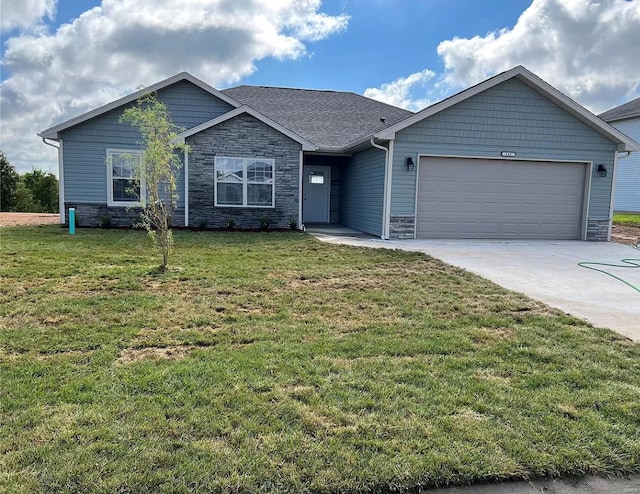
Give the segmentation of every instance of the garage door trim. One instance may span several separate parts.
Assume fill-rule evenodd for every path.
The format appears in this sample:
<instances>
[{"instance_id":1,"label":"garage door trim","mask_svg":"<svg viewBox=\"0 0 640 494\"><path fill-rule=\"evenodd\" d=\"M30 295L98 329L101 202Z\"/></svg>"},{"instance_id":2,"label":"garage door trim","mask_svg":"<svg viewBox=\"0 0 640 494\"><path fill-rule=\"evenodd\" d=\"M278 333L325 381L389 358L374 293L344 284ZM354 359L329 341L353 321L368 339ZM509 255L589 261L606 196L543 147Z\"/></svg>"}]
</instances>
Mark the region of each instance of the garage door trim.
<instances>
[{"instance_id":1,"label":"garage door trim","mask_svg":"<svg viewBox=\"0 0 640 494\"><path fill-rule=\"evenodd\" d=\"M583 188L583 200L580 227L580 240L586 240L588 217L588 211L590 202L591 180L593 161L585 160L568 160L547 158L523 157L479 156L420 153L417 156L417 161L415 187L414 222L414 239L417 238L418 198L420 179L421 158L449 158L458 159L504 161L512 161L535 162L580 164L584 165L585 169Z\"/></svg>"}]
</instances>

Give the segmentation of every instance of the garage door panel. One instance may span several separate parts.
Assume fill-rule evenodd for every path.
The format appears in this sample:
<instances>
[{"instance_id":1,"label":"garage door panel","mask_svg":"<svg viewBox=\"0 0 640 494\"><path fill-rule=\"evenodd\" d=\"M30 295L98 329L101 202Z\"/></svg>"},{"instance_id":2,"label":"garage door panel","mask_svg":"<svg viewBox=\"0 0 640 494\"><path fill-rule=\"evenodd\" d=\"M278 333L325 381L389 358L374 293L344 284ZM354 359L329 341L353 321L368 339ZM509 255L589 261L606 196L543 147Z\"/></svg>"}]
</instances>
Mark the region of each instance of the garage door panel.
<instances>
[{"instance_id":1,"label":"garage door panel","mask_svg":"<svg viewBox=\"0 0 640 494\"><path fill-rule=\"evenodd\" d=\"M487 203L482 203L481 202L480 207L479 211L476 207L475 211L484 214L495 214L500 212L502 207L500 203L496 202L489 202Z\"/></svg>"},{"instance_id":2,"label":"garage door panel","mask_svg":"<svg viewBox=\"0 0 640 494\"><path fill-rule=\"evenodd\" d=\"M422 158L420 164L416 228L418 237L508 238L580 239L583 197L585 164L448 158Z\"/></svg>"},{"instance_id":3,"label":"garage door panel","mask_svg":"<svg viewBox=\"0 0 640 494\"><path fill-rule=\"evenodd\" d=\"M487 238L491 238L495 237L500 234L500 230L499 225L495 224L481 223L479 226L478 232L483 235L483 237Z\"/></svg>"},{"instance_id":4,"label":"garage door panel","mask_svg":"<svg viewBox=\"0 0 640 494\"><path fill-rule=\"evenodd\" d=\"M437 211L440 213L454 213L458 214L460 211L460 203L458 202L446 201L442 201L439 205Z\"/></svg>"},{"instance_id":5,"label":"garage door panel","mask_svg":"<svg viewBox=\"0 0 640 494\"><path fill-rule=\"evenodd\" d=\"M478 223L460 222L459 224L459 228L461 232L466 233L478 233L479 226Z\"/></svg>"}]
</instances>

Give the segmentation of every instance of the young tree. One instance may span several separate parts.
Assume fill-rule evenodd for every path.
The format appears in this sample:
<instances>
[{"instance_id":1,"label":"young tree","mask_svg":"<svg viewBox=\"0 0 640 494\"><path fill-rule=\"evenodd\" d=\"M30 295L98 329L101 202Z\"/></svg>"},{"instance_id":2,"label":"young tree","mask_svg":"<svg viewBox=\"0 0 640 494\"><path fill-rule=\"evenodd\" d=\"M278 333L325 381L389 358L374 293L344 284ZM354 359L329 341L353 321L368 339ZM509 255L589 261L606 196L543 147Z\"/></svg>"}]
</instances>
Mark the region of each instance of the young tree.
<instances>
[{"instance_id":1,"label":"young tree","mask_svg":"<svg viewBox=\"0 0 640 494\"><path fill-rule=\"evenodd\" d=\"M164 272L167 268L169 256L173 248L173 237L171 227L171 220L176 207L178 171L181 165L176 150L186 151L187 145L172 142L180 130L172 121L165 105L157 100L154 93L139 98L136 105L125 110L119 121L129 123L139 129L142 135L144 148L142 161L134 173L139 181L143 177L146 184L146 194L142 193L140 199L143 209L141 216L141 224L148 232L154 244L162 253L162 263L159 269Z\"/></svg>"},{"instance_id":2,"label":"young tree","mask_svg":"<svg viewBox=\"0 0 640 494\"><path fill-rule=\"evenodd\" d=\"M10 211L15 208L16 192L19 180L19 176L14 167L8 160L2 150L0 150L0 211Z\"/></svg>"}]
</instances>

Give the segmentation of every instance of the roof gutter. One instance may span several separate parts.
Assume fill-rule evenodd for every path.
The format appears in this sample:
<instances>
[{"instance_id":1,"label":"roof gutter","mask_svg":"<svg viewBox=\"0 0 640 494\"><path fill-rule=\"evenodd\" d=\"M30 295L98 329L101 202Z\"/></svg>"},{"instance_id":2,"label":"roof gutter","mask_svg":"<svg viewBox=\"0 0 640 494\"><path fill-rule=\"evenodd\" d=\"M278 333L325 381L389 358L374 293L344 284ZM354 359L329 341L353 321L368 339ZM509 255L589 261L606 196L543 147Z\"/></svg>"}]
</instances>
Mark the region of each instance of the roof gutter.
<instances>
[{"instance_id":1,"label":"roof gutter","mask_svg":"<svg viewBox=\"0 0 640 494\"><path fill-rule=\"evenodd\" d=\"M59 148L59 145L57 145L47 142L47 140L45 140L49 138L41 137L43 143L49 146L53 147L57 149Z\"/></svg>"},{"instance_id":2,"label":"roof gutter","mask_svg":"<svg viewBox=\"0 0 640 494\"><path fill-rule=\"evenodd\" d=\"M389 146L388 148L378 144L375 141L375 137L371 137L370 142L373 147L383 150L385 153L385 178L384 183L383 206L382 233L381 240L389 240L389 227L390 205L391 184L392 174L392 164L391 162L393 146L393 140L390 140Z\"/></svg>"}]
</instances>

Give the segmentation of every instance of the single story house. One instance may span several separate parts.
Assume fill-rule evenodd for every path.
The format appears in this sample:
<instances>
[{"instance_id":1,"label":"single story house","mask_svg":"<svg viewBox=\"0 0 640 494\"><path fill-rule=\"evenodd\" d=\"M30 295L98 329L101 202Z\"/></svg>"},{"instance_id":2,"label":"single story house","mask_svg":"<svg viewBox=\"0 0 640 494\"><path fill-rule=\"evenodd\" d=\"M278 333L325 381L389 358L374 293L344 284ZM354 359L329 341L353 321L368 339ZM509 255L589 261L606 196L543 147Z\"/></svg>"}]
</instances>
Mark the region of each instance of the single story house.
<instances>
[{"instance_id":1,"label":"single story house","mask_svg":"<svg viewBox=\"0 0 640 494\"><path fill-rule=\"evenodd\" d=\"M633 153L619 158L617 170L614 180L614 210L618 212L627 212L640 213L640 153ZM598 116L602 119L636 141L640 141L640 97L627 103L609 110Z\"/></svg>"},{"instance_id":2,"label":"single story house","mask_svg":"<svg viewBox=\"0 0 640 494\"><path fill-rule=\"evenodd\" d=\"M178 209L174 219L177 226L224 227L230 219L239 228L258 228L261 218L268 218L271 226L286 228L292 220L298 224L325 223L339 224L386 239L395 238L584 239L609 240L612 214L612 185L618 153L638 150L640 145L519 65L416 113L346 92L254 86L242 86L218 90L185 72L40 132L44 142L58 147L60 188L60 222L66 222L68 208L75 207L79 225L96 225L107 215L113 225L130 224L137 214L138 197L130 191L127 159L142 155L137 130L118 121L122 111L143 94L153 91L166 104L175 123L186 130L179 136L191 149L181 157ZM144 194L144 183L135 184Z\"/></svg>"}]
</instances>

